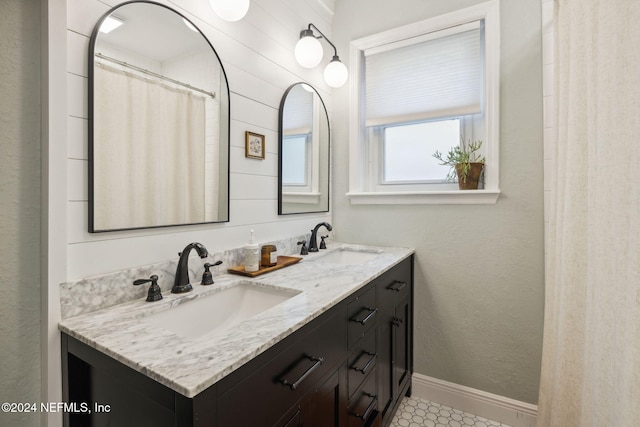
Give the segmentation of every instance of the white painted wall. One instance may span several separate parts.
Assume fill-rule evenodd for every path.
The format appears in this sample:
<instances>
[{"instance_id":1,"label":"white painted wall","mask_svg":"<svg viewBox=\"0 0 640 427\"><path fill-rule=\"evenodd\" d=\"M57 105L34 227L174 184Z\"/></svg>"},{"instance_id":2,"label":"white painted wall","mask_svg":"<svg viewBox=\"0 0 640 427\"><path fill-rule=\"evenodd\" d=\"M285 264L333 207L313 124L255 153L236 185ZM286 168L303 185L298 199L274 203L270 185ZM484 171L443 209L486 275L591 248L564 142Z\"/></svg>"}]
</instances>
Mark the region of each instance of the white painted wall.
<instances>
[{"instance_id":1,"label":"white painted wall","mask_svg":"<svg viewBox=\"0 0 640 427\"><path fill-rule=\"evenodd\" d=\"M500 190L501 194L496 205L351 205L345 194L348 190L348 150L346 144L335 144L333 158L334 227L341 240L380 245L404 245L416 248L415 293L415 372L528 403L537 403L542 337L544 287L543 152L542 46L541 5L537 0L501 0ZM335 4L333 38L344 61L348 61L349 41L480 3L481 0L426 1L422 0L337 0ZM333 119L334 139L345 142L349 134L347 105L349 90L345 87L333 92Z\"/></svg>"},{"instance_id":2,"label":"white painted wall","mask_svg":"<svg viewBox=\"0 0 640 427\"><path fill-rule=\"evenodd\" d=\"M230 23L220 20L212 11L205 0L163 1L188 17L206 34L223 62L227 75L231 92L231 198L229 223L124 232L92 234L87 232L87 55L90 34L97 20L112 6L122 2L91 0L68 0L68 46L68 110L70 135L67 142L68 198L67 278L71 280L130 267L171 259L190 241L200 241L212 251L244 245L252 227L259 242L307 231L320 220L331 219L330 214L277 217L277 126L279 101L287 87L296 81L307 80L318 89L331 110L331 94L322 80L320 70L306 70L294 63L293 48L301 31L310 21L330 31L331 16L314 0L300 1L267 0L253 1L248 15L240 22ZM264 161L244 158L244 139L246 130L266 135L267 155Z\"/></svg>"},{"instance_id":3,"label":"white painted wall","mask_svg":"<svg viewBox=\"0 0 640 427\"><path fill-rule=\"evenodd\" d=\"M0 105L0 341L0 402L40 402L40 324L41 314L39 257L40 251L40 38L39 28L40 10L39 0L3 0L0 4ZM0 413L0 426L38 426L41 418L38 413L6 413Z\"/></svg>"}]
</instances>

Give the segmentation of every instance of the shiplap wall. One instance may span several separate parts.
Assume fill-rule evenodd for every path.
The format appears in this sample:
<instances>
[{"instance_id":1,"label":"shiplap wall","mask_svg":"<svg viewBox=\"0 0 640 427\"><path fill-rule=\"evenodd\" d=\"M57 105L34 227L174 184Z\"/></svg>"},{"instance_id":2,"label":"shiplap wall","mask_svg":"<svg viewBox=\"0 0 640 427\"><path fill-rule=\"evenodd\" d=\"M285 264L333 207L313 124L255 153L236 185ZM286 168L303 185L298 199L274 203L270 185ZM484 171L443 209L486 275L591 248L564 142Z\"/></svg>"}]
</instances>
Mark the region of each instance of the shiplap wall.
<instances>
[{"instance_id":1,"label":"shiplap wall","mask_svg":"<svg viewBox=\"0 0 640 427\"><path fill-rule=\"evenodd\" d=\"M231 114L230 219L228 223L91 234L87 232L88 186L87 163L87 82L89 38L95 24L110 8L124 2L101 0L67 0L67 129L68 139L66 144L67 158L67 279L71 280L171 259L190 241L200 241L212 252L241 246L247 241L250 229L254 229L259 242L307 232L318 222L331 220L331 213L277 216L277 147L278 109L281 98L287 87L298 81L307 81L318 89L331 115L331 92L322 79L322 65L311 70L302 68L295 62L293 50L300 31L312 22L331 39L332 1L312 0L253 0L247 16L241 21L230 23L219 19L212 11L207 0L191 0L157 1L173 8L189 18L202 30L216 50L226 71L231 93ZM266 135L266 160L245 159L244 150L245 134L246 130ZM331 53L327 45L325 63L329 62Z\"/></svg>"}]
</instances>

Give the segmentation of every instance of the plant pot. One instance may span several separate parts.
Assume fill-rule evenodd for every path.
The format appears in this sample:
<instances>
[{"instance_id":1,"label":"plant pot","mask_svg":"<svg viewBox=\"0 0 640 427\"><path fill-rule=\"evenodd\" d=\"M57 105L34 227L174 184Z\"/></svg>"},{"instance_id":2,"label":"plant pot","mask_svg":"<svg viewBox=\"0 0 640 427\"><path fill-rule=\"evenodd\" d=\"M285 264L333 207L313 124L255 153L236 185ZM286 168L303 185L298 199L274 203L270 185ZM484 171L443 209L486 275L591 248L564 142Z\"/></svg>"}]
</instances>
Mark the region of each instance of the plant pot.
<instances>
[{"instance_id":1,"label":"plant pot","mask_svg":"<svg viewBox=\"0 0 640 427\"><path fill-rule=\"evenodd\" d=\"M468 163L470 167L467 173L466 179L463 179L462 172L463 164L456 164L456 170L458 177L459 190L476 190L478 187L479 180L483 170L484 164L477 162Z\"/></svg>"}]
</instances>

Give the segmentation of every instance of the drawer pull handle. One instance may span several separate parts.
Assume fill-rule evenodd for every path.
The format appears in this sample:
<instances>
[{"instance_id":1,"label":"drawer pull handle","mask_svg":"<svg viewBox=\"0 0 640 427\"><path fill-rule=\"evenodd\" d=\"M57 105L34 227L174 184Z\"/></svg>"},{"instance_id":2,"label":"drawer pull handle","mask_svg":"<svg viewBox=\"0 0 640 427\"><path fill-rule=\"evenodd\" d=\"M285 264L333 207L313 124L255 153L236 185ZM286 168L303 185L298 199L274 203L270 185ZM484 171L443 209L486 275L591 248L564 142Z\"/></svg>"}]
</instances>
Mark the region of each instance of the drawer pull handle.
<instances>
[{"instance_id":1,"label":"drawer pull handle","mask_svg":"<svg viewBox=\"0 0 640 427\"><path fill-rule=\"evenodd\" d=\"M371 401L362 415L357 412L352 413L354 416L364 421L366 421L373 410L377 401L377 395L373 395L365 392L364 395L371 398Z\"/></svg>"},{"instance_id":2,"label":"drawer pull handle","mask_svg":"<svg viewBox=\"0 0 640 427\"><path fill-rule=\"evenodd\" d=\"M354 366L351 368L354 370L363 373L361 374L366 374L366 373L369 368L375 361L377 357L377 354L368 352L364 352L362 353L370 356L370 357L366 364L361 368Z\"/></svg>"},{"instance_id":3,"label":"drawer pull handle","mask_svg":"<svg viewBox=\"0 0 640 427\"><path fill-rule=\"evenodd\" d=\"M407 284L407 282L405 281L394 281L394 282L386 288L389 290L400 292Z\"/></svg>"},{"instance_id":4,"label":"drawer pull handle","mask_svg":"<svg viewBox=\"0 0 640 427\"><path fill-rule=\"evenodd\" d=\"M394 317L391 322L393 326L400 327L402 325L403 321L401 318L395 317Z\"/></svg>"},{"instance_id":5,"label":"drawer pull handle","mask_svg":"<svg viewBox=\"0 0 640 427\"><path fill-rule=\"evenodd\" d=\"M358 315L351 319L351 321L365 325L368 321L374 317L378 310L377 308L364 308ZM365 312L369 312L368 313L365 317L361 319L359 318L360 314Z\"/></svg>"},{"instance_id":6,"label":"drawer pull handle","mask_svg":"<svg viewBox=\"0 0 640 427\"><path fill-rule=\"evenodd\" d=\"M315 370L323 363L323 357L318 357L320 358L310 356L306 356L307 359L314 362L297 380L293 382L289 382L286 378L282 378L280 381L284 386L288 386L292 390L296 390L300 383L304 380Z\"/></svg>"}]
</instances>

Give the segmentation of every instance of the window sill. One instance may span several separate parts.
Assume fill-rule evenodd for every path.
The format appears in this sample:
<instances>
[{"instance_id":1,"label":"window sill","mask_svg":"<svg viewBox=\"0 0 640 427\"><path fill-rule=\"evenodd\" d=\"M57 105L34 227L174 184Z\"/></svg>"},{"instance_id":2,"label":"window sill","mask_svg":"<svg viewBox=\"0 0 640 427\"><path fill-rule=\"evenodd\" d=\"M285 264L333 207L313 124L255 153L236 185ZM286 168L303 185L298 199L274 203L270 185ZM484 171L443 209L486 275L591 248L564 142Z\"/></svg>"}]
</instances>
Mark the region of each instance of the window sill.
<instances>
[{"instance_id":1,"label":"window sill","mask_svg":"<svg viewBox=\"0 0 640 427\"><path fill-rule=\"evenodd\" d=\"M284 203L303 204L315 204L319 203L320 197L320 192L282 192L282 200Z\"/></svg>"},{"instance_id":2,"label":"window sill","mask_svg":"<svg viewBox=\"0 0 640 427\"><path fill-rule=\"evenodd\" d=\"M442 191L404 192L350 192L346 194L352 204L404 204L408 205L413 204L496 204L498 198L500 194L500 189L485 189L481 190L464 190Z\"/></svg>"}]
</instances>

